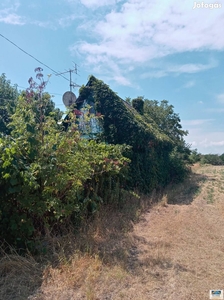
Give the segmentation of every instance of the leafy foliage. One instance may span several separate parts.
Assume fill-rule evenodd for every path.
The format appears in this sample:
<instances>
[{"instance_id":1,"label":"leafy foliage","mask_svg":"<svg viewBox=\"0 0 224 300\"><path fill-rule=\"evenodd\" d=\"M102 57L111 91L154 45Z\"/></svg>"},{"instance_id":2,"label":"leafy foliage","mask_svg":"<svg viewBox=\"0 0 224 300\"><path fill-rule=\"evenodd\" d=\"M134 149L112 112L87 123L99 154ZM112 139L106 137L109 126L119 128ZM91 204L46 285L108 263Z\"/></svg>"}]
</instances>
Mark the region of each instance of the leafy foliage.
<instances>
[{"instance_id":1,"label":"leafy foliage","mask_svg":"<svg viewBox=\"0 0 224 300\"><path fill-rule=\"evenodd\" d=\"M11 133L7 136L3 136L0 140L0 217L1 239L20 248L26 245L30 248L34 247L33 239L47 233L50 229L60 227L60 224L67 224L71 221L76 223L88 213L96 211L100 203L114 201L115 197L117 202L121 197L121 186L125 179L128 160L121 154L128 148L121 145L114 146L80 138L75 122L71 122L72 124L66 132L58 125L54 110L50 111L45 108L49 106L50 99L38 90L33 93L33 88L38 89L36 85L29 90L29 94L22 94L19 98L9 126Z\"/></svg>"},{"instance_id":2,"label":"leafy foliage","mask_svg":"<svg viewBox=\"0 0 224 300\"><path fill-rule=\"evenodd\" d=\"M198 153L197 149L193 149L192 151L191 149L191 155L190 153L189 159L190 163L194 164L195 163L200 162L201 158L201 154L199 153Z\"/></svg>"},{"instance_id":3,"label":"leafy foliage","mask_svg":"<svg viewBox=\"0 0 224 300\"><path fill-rule=\"evenodd\" d=\"M5 74L0 75L0 133L7 134L9 134L9 130L6 125L10 122L10 117L14 110L16 105L16 101L18 96L17 88L16 86L12 86L10 81L8 80L7 79Z\"/></svg>"},{"instance_id":4,"label":"leafy foliage","mask_svg":"<svg viewBox=\"0 0 224 300\"><path fill-rule=\"evenodd\" d=\"M142 115L144 112L144 102L143 97L139 97L137 98L136 98L132 100L132 103L133 109L134 107L136 111Z\"/></svg>"},{"instance_id":5,"label":"leafy foliage","mask_svg":"<svg viewBox=\"0 0 224 300\"><path fill-rule=\"evenodd\" d=\"M200 162L203 164L220 165L224 165L224 154L220 155L216 154L205 154L200 156Z\"/></svg>"},{"instance_id":6,"label":"leafy foliage","mask_svg":"<svg viewBox=\"0 0 224 300\"><path fill-rule=\"evenodd\" d=\"M189 157L189 161L192 163L196 163L198 162L202 164L220 165L224 165L224 153L220 155L216 154L204 154L198 153L197 149L193 149L192 151L191 149L191 153Z\"/></svg>"},{"instance_id":7,"label":"leafy foliage","mask_svg":"<svg viewBox=\"0 0 224 300\"><path fill-rule=\"evenodd\" d=\"M144 115L146 119L149 118L149 122L150 122L152 118L153 120L165 134L167 134L173 141L174 139L177 144L178 141L182 141L182 138L188 134L188 132L183 130L181 125L180 122L180 118L178 114L174 112L174 108L173 105L169 105L168 101L167 100L163 100L160 102L156 100L151 100L145 99L144 102Z\"/></svg>"},{"instance_id":8,"label":"leafy foliage","mask_svg":"<svg viewBox=\"0 0 224 300\"><path fill-rule=\"evenodd\" d=\"M8 130L8 134L3 134L0 139L0 221L1 239L18 247L34 247L34 240L52 230L58 233L62 225L66 227L69 222L76 224L82 219L98 210L103 203L121 203L124 190L137 189L143 192L148 192L155 188L159 188L170 182L181 180L187 173L186 162L189 150L183 139L187 132L182 130L179 117L165 99L160 103L139 97L133 100L124 101L105 84L91 75L87 85L81 87L78 106L83 101L88 99L87 103L93 103L103 130L95 140L82 138L81 134L78 128L78 116L71 112L67 114L69 125L66 131L59 121L63 113L55 108L49 94L44 92L47 83L44 79L41 68L36 68L36 79L29 78L29 88L20 94L8 119L4 131ZM86 125L92 116L87 115Z\"/></svg>"},{"instance_id":9,"label":"leafy foliage","mask_svg":"<svg viewBox=\"0 0 224 300\"><path fill-rule=\"evenodd\" d=\"M82 94L86 98L94 98L96 110L103 115L102 124L104 131L100 138L108 143L119 144L126 144L131 146L132 150L128 155L131 160L129 176L129 187L133 188L137 188L143 191L148 192L154 188L162 186L171 181L180 180L187 174L187 170L185 160L190 152L188 147L184 144L183 136L188 133L181 129L180 120L178 115L174 113L173 106L169 105L167 101L163 101L159 106L157 101L151 102L141 97L134 99L132 103L136 110L129 104L130 100L124 101L105 84L93 76L91 76L86 87L82 87ZM169 174L172 173L172 178Z\"/></svg>"}]
</instances>

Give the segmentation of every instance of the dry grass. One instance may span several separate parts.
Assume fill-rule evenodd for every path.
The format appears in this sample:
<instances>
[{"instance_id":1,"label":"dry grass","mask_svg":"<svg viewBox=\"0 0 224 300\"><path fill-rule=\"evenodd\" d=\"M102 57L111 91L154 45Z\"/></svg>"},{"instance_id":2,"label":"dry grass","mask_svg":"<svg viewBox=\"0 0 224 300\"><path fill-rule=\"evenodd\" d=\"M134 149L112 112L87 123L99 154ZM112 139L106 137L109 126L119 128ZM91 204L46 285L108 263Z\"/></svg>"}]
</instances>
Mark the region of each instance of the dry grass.
<instances>
[{"instance_id":1,"label":"dry grass","mask_svg":"<svg viewBox=\"0 0 224 300\"><path fill-rule=\"evenodd\" d=\"M39 287L41 283L41 279L42 275L41 268L34 259L34 258L30 256L24 257L20 256L12 250L10 254L6 254L2 248L0 254L1 254L0 261L0 299L9 300L14 300L12 299L18 300L27 299L27 295L31 294L35 288Z\"/></svg>"},{"instance_id":2,"label":"dry grass","mask_svg":"<svg viewBox=\"0 0 224 300\"><path fill-rule=\"evenodd\" d=\"M209 299L209 289L224 289L224 229L224 167L201 166L195 165L193 174L183 184L169 187L162 196L154 193L151 197L139 199L132 197L128 200L129 205L124 205L123 209L119 211L111 207L104 208L91 222L87 222L81 231L76 235L69 233L60 238L53 237L48 243L48 255L38 263L31 257L22 258L14 254L8 256L4 255L0 261L0 299L61 300L83 299L94 300L125 299L129 300L180 299Z\"/></svg>"}]
</instances>

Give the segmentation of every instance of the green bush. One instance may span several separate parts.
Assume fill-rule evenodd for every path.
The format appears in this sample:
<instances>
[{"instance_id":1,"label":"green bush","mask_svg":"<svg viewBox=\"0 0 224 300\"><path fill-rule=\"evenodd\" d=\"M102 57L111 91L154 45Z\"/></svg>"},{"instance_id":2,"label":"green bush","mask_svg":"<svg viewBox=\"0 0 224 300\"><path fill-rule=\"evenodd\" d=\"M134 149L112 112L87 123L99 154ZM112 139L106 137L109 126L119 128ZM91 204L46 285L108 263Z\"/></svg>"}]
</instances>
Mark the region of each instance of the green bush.
<instances>
[{"instance_id":1,"label":"green bush","mask_svg":"<svg viewBox=\"0 0 224 300\"><path fill-rule=\"evenodd\" d=\"M190 163L191 163L193 164L201 161L201 157L202 157L200 153L197 152L197 149L193 149L195 150L192 150L190 156L189 154L189 159Z\"/></svg>"},{"instance_id":2,"label":"green bush","mask_svg":"<svg viewBox=\"0 0 224 300\"><path fill-rule=\"evenodd\" d=\"M10 117L11 115L14 111L16 104L18 95L17 88L16 86L11 86L11 82L7 79L5 74L0 75L0 133L5 134L9 134L9 129L7 125L10 121Z\"/></svg>"},{"instance_id":3,"label":"green bush","mask_svg":"<svg viewBox=\"0 0 224 300\"><path fill-rule=\"evenodd\" d=\"M168 183L182 180L187 174L186 162L189 155L189 149L183 141L183 136L187 134L181 129L179 116L173 112L173 108L164 100L159 107L157 102L148 102L147 106L142 106L143 98L139 97L140 101L135 101L140 114L129 104L121 99L104 83L91 76L87 86L81 86L79 100L90 99L94 104L103 130L95 140L81 138L78 128L76 116L70 111L68 118L70 125L65 132L60 124L61 111L55 109L49 96L43 92L47 83L43 80L42 69L36 68L38 84L30 77L30 87L19 96L6 126L8 135L4 132L0 138L0 221L1 241L5 241L19 248L28 247L32 250L35 245L35 240L53 229L56 234L61 225L65 226L71 222L78 225L82 219L98 210L101 204L116 203L121 203L124 190L137 189L145 193L164 186ZM150 115L150 107L153 107L155 116ZM91 116L86 115L87 123ZM146 111L141 110L145 107ZM169 122L165 123L166 118Z\"/></svg>"},{"instance_id":4,"label":"green bush","mask_svg":"<svg viewBox=\"0 0 224 300\"><path fill-rule=\"evenodd\" d=\"M223 156L219 156L218 154L206 154L201 156L201 163L204 164L219 165L223 165L224 163Z\"/></svg>"},{"instance_id":5,"label":"green bush","mask_svg":"<svg viewBox=\"0 0 224 300\"><path fill-rule=\"evenodd\" d=\"M121 196L122 185L126 177L128 159L121 154L129 148L124 145L111 145L81 138L74 121L66 133L58 124L54 109L46 115L46 109L48 99L39 95L35 97L29 95L20 95L14 114L12 114L9 126L11 132L9 136L3 135L0 139L0 221L1 240L12 244L18 248L25 247L33 248L35 239L45 234L53 228L58 228L62 224L67 224L71 222L77 222L87 214L96 211L101 203L106 203L114 200L118 201Z\"/></svg>"}]
</instances>

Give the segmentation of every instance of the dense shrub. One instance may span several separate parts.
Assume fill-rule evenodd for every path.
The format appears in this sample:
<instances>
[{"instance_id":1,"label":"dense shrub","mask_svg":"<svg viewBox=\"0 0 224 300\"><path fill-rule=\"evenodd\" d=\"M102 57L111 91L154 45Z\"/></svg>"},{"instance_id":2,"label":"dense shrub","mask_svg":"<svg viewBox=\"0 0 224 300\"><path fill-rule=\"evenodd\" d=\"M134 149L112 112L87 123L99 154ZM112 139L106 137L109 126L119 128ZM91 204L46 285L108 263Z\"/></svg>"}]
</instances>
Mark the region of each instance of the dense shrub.
<instances>
[{"instance_id":1,"label":"dense shrub","mask_svg":"<svg viewBox=\"0 0 224 300\"><path fill-rule=\"evenodd\" d=\"M30 87L20 94L7 122L0 138L0 222L1 240L12 244L18 248L27 247L32 248L36 239L52 230L57 233L61 226L65 226L71 222L78 224L82 219L98 210L102 203L121 203L124 191L136 189L146 193L163 186L170 182L175 182L183 179L187 173L186 161L189 154L189 149L185 144L182 136L186 134L181 128L179 116L173 112L173 108L165 100L159 105L155 101L144 102L142 96L133 100L133 108L129 103L124 101L105 84L91 75L87 86L81 86L78 106L87 99L94 104L102 129L95 140L81 138L78 128L78 119L72 112L68 113L69 126L64 131L59 120L62 114L59 110L55 108L48 94L44 93L47 82L43 80L42 69L36 68L36 76L39 82L35 82L31 77L29 81ZM87 113L86 125L92 117ZM82 132L83 136L91 136L86 132Z\"/></svg>"},{"instance_id":2,"label":"dense shrub","mask_svg":"<svg viewBox=\"0 0 224 300\"><path fill-rule=\"evenodd\" d=\"M0 133L5 134L9 134L9 129L7 125L10 121L10 115L14 112L16 105L18 95L17 88L16 86L12 86L10 81L8 80L7 79L5 74L0 75Z\"/></svg>"},{"instance_id":3,"label":"dense shrub","mask_svg":"<svg viewBox=\"0 0 224 300\"><path fill-rule=\"evenodd\" d=\"M87 214L96 211L102 202L118 201L122 196L122 186L125 181L128 159L121 154L129 149L124 145L111 145L81 138L74 121L66 132L62 130L55 117L56 112L52 110L46 114L49 99L38 93L38 98L31 88L27 94L23 94L19 97L15 112L11 117L11 122L9 123L10 135L3 135L0 139L0 225L1 239L19 248L27 246L31 249L34 245L33 241L53 228L58 228L62 224L67 224L71 221L76 223Z\"/></svg>"},{"instance_id":4,"label":"dense shrub","mask_svg":"<svg viewBox=\"0 0 224 300\"><path fill-rule=\"evenodd\" d=\"M193 149L192 151L191 149L191 152L189 156L189 162L193 164L201 161L201 159L202 155L199 153L198 153L197 149Z\"/></svg>"},{"instance_id":5,"label":"dense shrub","mask_svg":"<svg viewBox=\"0 0 224 300\"><path fill-rule=\"evenodd\" d=\"M224 155L220 155L220 156L217 154L204 154L206 155L201 155L201 160L199 161L203 164L220 165L224 165Z\"/></svg>"}]
</instances>

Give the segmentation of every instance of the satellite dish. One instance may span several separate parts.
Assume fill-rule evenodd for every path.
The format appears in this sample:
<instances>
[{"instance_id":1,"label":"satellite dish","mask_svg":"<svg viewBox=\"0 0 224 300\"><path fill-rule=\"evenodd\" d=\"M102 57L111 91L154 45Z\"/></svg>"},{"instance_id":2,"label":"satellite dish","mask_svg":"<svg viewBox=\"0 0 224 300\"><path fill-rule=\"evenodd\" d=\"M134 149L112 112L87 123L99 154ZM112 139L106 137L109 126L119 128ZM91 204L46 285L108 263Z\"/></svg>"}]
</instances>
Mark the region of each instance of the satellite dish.
<instances>
[{"instance_id":1,"label":"satellite dish","mask_svg":"<svg viewBox=\"0 0 224 300\"><path fill-rule=\"evenodd\" d=\"M63 102L66 107L68 107L75 103L76 101L76 97L74 93L70 91L66 92L63 94Z\"/></svg>"}]
</instances>

